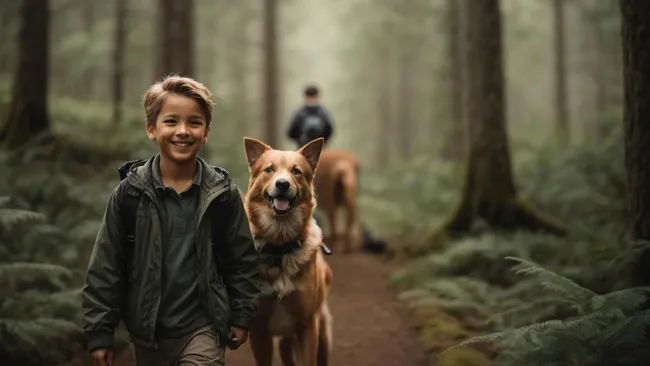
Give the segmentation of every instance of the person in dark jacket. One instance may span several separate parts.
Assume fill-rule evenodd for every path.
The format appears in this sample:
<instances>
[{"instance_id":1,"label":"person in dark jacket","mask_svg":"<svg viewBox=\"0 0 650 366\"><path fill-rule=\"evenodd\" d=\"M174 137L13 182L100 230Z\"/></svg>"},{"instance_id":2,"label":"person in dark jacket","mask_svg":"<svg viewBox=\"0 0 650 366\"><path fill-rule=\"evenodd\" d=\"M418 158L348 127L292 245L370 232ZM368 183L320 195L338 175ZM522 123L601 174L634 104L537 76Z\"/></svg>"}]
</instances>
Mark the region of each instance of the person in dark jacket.
<instances>
[{"instance_id":1,"label":"person in dark jacket","mask_svg":"<svg viewBox=\"0 0 650 366\"><path fill-rule=\"evenodd\" d=\"M323 136L326 144L333 132L333 125L332 120L329 114L321 104L321 98L320 91L316 86L310 85L305 88L304 93L305 102L303 106L295 113L287 131L287 136L291 139L296 142L299 148L303 146L310 141Z\"/></svg>"},{"instance_id":2,"label":"person in dark jacket","mask_svg":"<svg viewBox=\"0 0 650 366\"><path fill-rule=\"evenodd\" d=\"M114 330L122 320L130 335L137 365L225 365L225 346L236 349L247 340L249 326L256 313L256 301L260 293L257 281L259 260L237 185L230 178L225 170L216 169L197 156L208 137L212 113L211 93L203 84L188 78L171 76L149 87L144 97L147 137L157 143L159 152L153 158L131 165L128 175L111 193L89 262L82 295L83 325L87 346L95 365L109 365L113 358ZM130 242L126 240L121 201L134 192L140 192L135 219L135 238ZM231 204L217 207L224 210L224 233L215 244L210 220L214 205L224 201Z\"/></svg>"}]
</instances>

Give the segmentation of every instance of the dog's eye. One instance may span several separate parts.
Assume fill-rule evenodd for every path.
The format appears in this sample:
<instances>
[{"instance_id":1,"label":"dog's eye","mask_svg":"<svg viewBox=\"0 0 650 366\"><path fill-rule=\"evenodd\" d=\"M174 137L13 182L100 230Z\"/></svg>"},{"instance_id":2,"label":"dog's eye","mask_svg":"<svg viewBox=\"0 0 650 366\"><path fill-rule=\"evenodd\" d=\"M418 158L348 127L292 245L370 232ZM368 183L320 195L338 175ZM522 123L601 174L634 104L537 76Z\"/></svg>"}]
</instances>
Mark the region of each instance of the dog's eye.
<instances>
[{"instance_id":1,"label":"dog's eye","mask_svg":"<svg viewBox=\"0 0 650 366\"><path fill-rule=\"evenodd\" d=\"M268 168L264 169L264 172L267 173L271 173L273 172L273 168L271 167L266 167Z\"/></svg>"},{"instance_id":2,"label":"dog's eye","mask_svg":"<svg viewBox=\"0 0 650 366\"><path fill-rule=\"evenodd\" d=\"M291 172L291 173L295 175L299 175L303 173L298 169L297 168L293 168Z\"/></svg>"}]
</instances>

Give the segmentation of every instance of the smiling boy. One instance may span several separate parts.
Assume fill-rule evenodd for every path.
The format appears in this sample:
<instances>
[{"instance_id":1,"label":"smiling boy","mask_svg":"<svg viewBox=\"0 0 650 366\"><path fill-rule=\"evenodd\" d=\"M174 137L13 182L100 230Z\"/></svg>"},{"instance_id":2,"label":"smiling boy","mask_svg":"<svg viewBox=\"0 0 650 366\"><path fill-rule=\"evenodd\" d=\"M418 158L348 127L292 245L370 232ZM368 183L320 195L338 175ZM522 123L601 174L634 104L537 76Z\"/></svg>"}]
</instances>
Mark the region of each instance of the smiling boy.
<instances>
[{"instance_id":1,"label":"smiling boy","mask_svg":"<svg viewBox=\"0 0 650 366\"><path fill-rule=\"evenodd\" d=\"M249 324L255 314L255 303L260 291L256 284L258 265L258 258L238 189L225 170L209 165L197 155L208 138L212 113L211 93L204 85L190 78L171 76L149 87L144 97L147 137L157 143L159 153L150 159L127 163L128 175L111 194L90 259L83 291L84 327L88 349L95 365L109 365L113 358L113 333L121 319L130 333L137 365L225 365L225 345L231 332L240 342L230 347L237 348L247 340ZM140 198L135 215L126 215L124 201L129 194ZM135 225L135 238L127 238L125 217L137 218Z\"/></svg>"}]
</instances>

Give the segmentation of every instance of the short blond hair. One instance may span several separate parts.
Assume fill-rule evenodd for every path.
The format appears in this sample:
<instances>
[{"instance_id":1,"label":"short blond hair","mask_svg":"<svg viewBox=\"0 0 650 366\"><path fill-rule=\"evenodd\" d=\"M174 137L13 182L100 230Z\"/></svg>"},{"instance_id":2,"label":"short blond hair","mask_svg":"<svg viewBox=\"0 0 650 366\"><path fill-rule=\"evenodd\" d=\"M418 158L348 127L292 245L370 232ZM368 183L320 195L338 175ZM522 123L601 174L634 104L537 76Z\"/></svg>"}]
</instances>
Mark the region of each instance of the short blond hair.
<instances>
[{"instance_id":1,"label":"short blond hair","mask_svg":"<svg viewBox=\"0 0 650 366\"><path fill-rule=\"evenodd\" d=\"M161 81L150 86L145 93L143 99L143 106L147 123L155 124L165 101L168 95L171 93L182 95L193 99L197 101L208 126L209 126L212 118L213 105L211 92L205 85L191 78L171 75L166 77Z\"/></svg>"}]
</instances>

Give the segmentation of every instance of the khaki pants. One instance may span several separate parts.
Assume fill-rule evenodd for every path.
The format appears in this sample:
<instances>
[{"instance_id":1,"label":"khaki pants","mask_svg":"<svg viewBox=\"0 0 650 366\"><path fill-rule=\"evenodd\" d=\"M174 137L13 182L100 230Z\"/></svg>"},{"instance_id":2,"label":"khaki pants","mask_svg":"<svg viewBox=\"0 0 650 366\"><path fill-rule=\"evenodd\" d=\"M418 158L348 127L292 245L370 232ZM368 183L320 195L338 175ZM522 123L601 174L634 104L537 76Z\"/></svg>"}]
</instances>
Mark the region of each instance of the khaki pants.
<instances>
[{"instance_id":1,"label":"khaki pants","mask_svg":"<svg viewBox=\"0 0 650 366\"><path fill-rule=\"evenodd\" d=\"M133 349L134 357L138 366L225 366L225 347L218 347L218 336L211 326L207 326L199 329L191 334L181 338L160 340L156 349L133 345Z\"/></svg>"}]
</instances>

